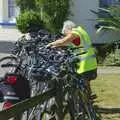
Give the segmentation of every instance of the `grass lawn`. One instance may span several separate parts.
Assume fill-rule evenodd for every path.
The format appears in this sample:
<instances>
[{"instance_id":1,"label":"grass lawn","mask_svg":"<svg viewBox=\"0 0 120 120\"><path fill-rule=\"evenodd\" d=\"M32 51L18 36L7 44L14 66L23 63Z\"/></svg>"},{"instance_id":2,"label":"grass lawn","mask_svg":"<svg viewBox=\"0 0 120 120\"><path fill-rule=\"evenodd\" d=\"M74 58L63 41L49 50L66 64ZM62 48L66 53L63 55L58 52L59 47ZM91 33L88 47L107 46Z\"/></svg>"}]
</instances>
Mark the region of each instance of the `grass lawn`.
<instances>
[{"instance_id":1,"label":"grass lawn","mask_svg":"<svg viewBox=\"0 0 120 120\"><path fill-rule=\"evenodd\" d=\"M97 79L94 81L92 81L92 87L93 91L97 94L97 99L95 100L95 104L98 108L98 112L100 115L100 119L103 120L120 120L120 74L102 74L104 75L99 75Z\"/></svg>"}]
</instances>

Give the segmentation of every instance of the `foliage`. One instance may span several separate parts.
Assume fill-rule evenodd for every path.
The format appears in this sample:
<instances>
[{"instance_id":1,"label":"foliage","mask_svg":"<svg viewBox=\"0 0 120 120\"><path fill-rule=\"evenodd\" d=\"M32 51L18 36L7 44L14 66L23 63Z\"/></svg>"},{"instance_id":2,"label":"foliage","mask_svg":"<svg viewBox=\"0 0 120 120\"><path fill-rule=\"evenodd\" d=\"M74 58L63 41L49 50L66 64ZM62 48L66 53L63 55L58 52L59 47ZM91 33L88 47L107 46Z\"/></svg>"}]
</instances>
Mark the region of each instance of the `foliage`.
<instances>
[{"instance_id":1,"label":"foliage","mask_svg":"<svg viewBox=\"0 0 120 120\"><path fill-rule=\"evenodd\" d=\"M114 51L114 48L112 44L104 44L106 45L97 46L96 48L97 60L98 64L103 65L104 63L105 58L107 57L108 53L110 53Z\"/></svg>"},{"instance_id":2,"label":"foliage","mask_svg":"<svg viewBox=\"0 0 120 120\"><path fill-rule=\"evenodd\" d=\"M107 53L106 57L103 63L103 65L115 65L115 56L114 52L110 52L112 53Z\"/></svg>"},{"instance_id":3,"label":"foliage","mask_svg":"<svg viewBox=\"0 0 120 120\"><path fill-rule=\"evenodd\" d=\"M98 29L97 28L97 33L101 32L101 31L105 32L110 31L120 32L120 6L114 6L112 7L107 8L103 9L105 8L100 8L100 11L102 11L106 13L107 13L107 17L102 17L104 18L98 18L97 21L99 24L100 25ZM107 51L105 51L106 49L103 50L104 52L104 56L99 55L101 59L101 61L99 61L100 63L104 61L104 63L102 64L107 65L120 65L120 58L119 60L120 54L119 49L114 49L113 47L113 50ZM120 41L119 43L113 40L111 43L111 44L115 44L119 46L120 45ZM98 12L94 13L96 12L93 13L98 14L99 17L100 17L99 14L101 12L96 13Z\"/></svg>"},{"instance_id":4,"label":"foliage","mask_svg":"<svg viewBox=\"0 0 120 120\"><path fill-rule=\"evenodd\" d=\"M104 65L118 65L119 67L120 63L120 49L115 49L115 52L112 52L107 55L104 61Z\"/></svg>"},{"instance_id":5,"label":"foliage","mask_svg":"<svg viewBox=\"0 0 120 120\"><path fill-rule=\"evenodd\" d=\"M17 7L18 5L21 11L22 12L26 10L31 10L35 9L35 0L16 0Z\"/></svg>"},{"instance_id":6,"label":"foliage","mask_svg":"<svg viewBox=\"0 0 120 120\"><path fill-rule=\"evenodd\" d=\"M63 23L63 21L65 21L69 15L70 11L70 0L53 0L55 1L51 0L36 0L36 6L38 10L42 10L41 9L50 17L50 23L49 21L50 27L51 25L54 29L54 31L59 31L59 30L61 27ZM44 17L43 20L45 20Z\"/></svg>"},{"instance_id":7,"label":"foliage","mask_svg":"<svg viewBox=\"0 0 120 120\"><path fill-rule=\"evenodd\" d=\"M70 13L70 0L16 0L17 5L20 7L21 13L22 14L26 12L24 11L31 11L31 10L40 14L41 15L39 15L43 22L45 27L52 32L59 32L60 28L62 27L63 23L68 17Z\"/></svg>"},{"instance_id":8,"label":"foliage","mask_svg":"<svg viewBox=\"0 0 120 120\"><path fill-rule=\"evenodd\" d=\"M20 14L17 18L17 26L19 30L23 33L26 33L32 31L38 31L39 29L44 27L43 21L41 21L40 15L41 14L33 11L24 11L24 12Z\"/></svg>"},{"instance_id":9,"label":"foliage","mask_svg":"<svg viewBox=\"0 0 120 120\"><path fill-rule=\"evenodd\" d=\"M97 53L97 60L99 65L111 66L112 65L119 66L120 64L120 52L119 45L116 45L111 43L111 44L101 46L96 48L97 50L96 49Z\"/></svg>"},{"instance_id":10,"label":"foliage","mask_svg":"<svg viewBox=\"0 0 120 120\"><path fill-rule=\"evenodd\" d=\"M117 7L111 7L107 9L100 9L108 13L109 15L109 17L105 18L99 18L96 20L100 23L105 23L101 26L100 27L97 31L98 32L100 32L102 30L111 30L120 32L120 6L115 6Z\"/></svg>"}]
</instances>

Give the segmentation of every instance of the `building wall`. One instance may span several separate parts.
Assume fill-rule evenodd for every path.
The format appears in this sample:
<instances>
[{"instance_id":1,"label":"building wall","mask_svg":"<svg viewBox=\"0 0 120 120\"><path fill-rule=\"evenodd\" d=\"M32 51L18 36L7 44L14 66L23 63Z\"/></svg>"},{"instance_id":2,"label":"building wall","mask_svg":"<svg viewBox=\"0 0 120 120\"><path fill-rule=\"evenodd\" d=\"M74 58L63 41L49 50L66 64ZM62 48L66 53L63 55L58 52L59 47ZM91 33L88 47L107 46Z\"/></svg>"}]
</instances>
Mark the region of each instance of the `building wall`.
<instances>
[{"instance_id":1,"label":"building wall","mask_svg":"<svg viewBox=\"0 0 120 120\"><path fill-rule=\"evenodd\" d=\"M7 13L8 9L7 4L7 0L0 0L0 21L7 21L8 20L7 15L8 17Z\"/></svg>"},{"instance_id":2,"label":"building wall","mask_svg":"<svg viewBox=\"0 0 120 120\"><path fill-rule=\"evenodd\" d=\"M74 0L72 4L71 5L71 9L73 16L71 16L71 19L76 23L78 24L76 25L81 25L85 27L91 37L91 38L94 44L95 43L104 43L109 42L113 40L118 40L120 38L120 34L115 32L109 32L98 34L96 34L96 32L95 25L97 24L95 20L98 17L89 10L99 11L98 10L99 4L99 0Z\"/></svg>"},{"instance_id":3,"label":"building wall","mask_svg":"<svg viewBox=\"0 0 120 120\"><path fill-rule=\"evenodd\" d=\"M15 20L14 22L15 17L11 18L8 17L8 0L0 0L0 41L15 41L22 35L17 29L15 25Z\"/></svg>"}]
</instances>

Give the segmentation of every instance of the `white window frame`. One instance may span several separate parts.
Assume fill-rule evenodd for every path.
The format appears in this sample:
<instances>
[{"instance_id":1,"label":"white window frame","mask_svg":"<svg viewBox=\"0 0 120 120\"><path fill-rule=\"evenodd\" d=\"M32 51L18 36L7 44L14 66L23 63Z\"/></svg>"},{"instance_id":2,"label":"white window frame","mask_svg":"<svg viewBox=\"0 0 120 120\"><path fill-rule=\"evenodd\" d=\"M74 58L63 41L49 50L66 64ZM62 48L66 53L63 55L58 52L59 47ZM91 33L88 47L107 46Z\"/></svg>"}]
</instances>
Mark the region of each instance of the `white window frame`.
<instances>
[{"instance_id":1,"label":"white window frame","mask_svg":"<svg viewBox=\"0 0 120 120\"><path fill-rule=\"evenodd\" d=\"M16 7L15 4L15 0L8 0L8 17L9 19L17 17L15 15L15 11Z\"/></svg>"},{"instance_id":2,"label":"white window frame","mask_svg":"<svg viewBox=\"0 0 120 120\"><path fill-rule=\"evenodd\" d=\"M11 22L16 23L16 16L18 16L20 10L19 9L16 5L15 2L15 0L10 0L6 1L8 2L8 21Z\"/></svg>"}]
</instances>

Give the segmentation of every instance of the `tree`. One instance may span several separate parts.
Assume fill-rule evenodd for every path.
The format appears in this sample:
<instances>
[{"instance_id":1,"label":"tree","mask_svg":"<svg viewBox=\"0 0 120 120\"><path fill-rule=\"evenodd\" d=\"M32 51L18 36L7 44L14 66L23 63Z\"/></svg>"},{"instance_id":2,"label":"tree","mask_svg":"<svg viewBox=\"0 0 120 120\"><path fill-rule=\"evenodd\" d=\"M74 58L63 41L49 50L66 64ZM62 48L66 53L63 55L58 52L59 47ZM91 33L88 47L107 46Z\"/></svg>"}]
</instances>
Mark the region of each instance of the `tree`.
<instances>
[{"instance_id":1,"label":"tree","mask_svg":"<svg viewBox=\"0 0 120 120\"><path fill-rule=\"evenodd\" d=\"M34 10L35 8L35 0L16 0L17 7L18 5L22 13L23 12L26 10Z\"/></svg>"},{"instance_id":2,"label":"tree","mask_svg":"<svg viewBox=\"0 0 120 120\"><path fill-rule=\"evenodd\" d=\"M40 13L37 13L33 11L27 11L23 12L18 16L16 20L17 22L17 26L19 30L23 33L33 32L37 32L39 29L43 29L44 28L44 24L40 17Z\"/></svg>"},{"instance_id":3,"label":"tree","mask_svg":"<svg viewBox=\"0 0 120 120\"><path fill-rule=\"evenodd\" d=\"M61 27L63 23L63 20L64 22L67 18L68 19L70 12L70 0L36 0L36 3L37 9L41 10L42 9L49 17L50 15L50 22L49 22L54 29L54 31L58 31Z\"/></svg>"},{"instance_id":4,"label":"tree","mask_svg":"<svg viewBox=\"0 0 120 120\"><path fill-rule=\"evenodd\" d=\"M62 27L63 23L66 19L68 19L70 12L70 0L16 0L18 6L20 7L21 13L23 13L27 11L31 11L31 10L35 12L40 14L40 17L44 24L45 28L52 32L59 32L60 28ZM19 19L16 20L19 21Z\"/></svg>"},{"instance_id":5,"label":"tree","mask_svg":"<svg viewBox=\"0 0 120 120\"><path fill-rule=\"evenodd\" d=\"M109 17L105 18L99 18L98 17L97 22L101 24L101 26L97 29L97 33L101 32L101 31L105 32L107 31L111 31L120 32L120 6L113 6L115 7L110 7L106 9L102 9L100 10L104 11L109 14ZM106 54L107 57L106 58L104 57L105 58L104 63L107 64L116 65L120 65L120 51L119 47L120 43L120 40L114 40L113 39L112 44L114 43L115 44L115 48L113 48L113 45L111 51ZM102 53L103 55L103 52Z\"/></svg>"}]
</instances>

